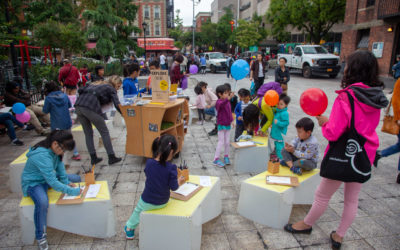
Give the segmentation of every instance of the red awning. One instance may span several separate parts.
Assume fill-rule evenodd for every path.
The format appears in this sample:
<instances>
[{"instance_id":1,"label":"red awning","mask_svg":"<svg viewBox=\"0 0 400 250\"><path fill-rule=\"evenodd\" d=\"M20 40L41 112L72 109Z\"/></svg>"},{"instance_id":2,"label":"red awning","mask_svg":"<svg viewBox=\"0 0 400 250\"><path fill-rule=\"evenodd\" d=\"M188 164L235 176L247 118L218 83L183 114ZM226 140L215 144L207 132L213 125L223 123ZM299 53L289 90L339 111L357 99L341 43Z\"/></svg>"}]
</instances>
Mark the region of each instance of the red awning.
<instances>
[{"instance_id":1,"label":"red awning","mask_svg":"<svg viewBox=\"0 0 400 250\"><path fill-rule=\"evenodd\" d=\"M96 43L86 43L86 47L87 49L91 49L96 48Z\"/></svg>"},{"instance_id":2,"label":"red awning","mask_svg":"<svg viewBox=\"0 0 400 250\"><path fill-rule=\"evenodd\" d=\"M179 49L175 47L163 46L153 46L155 45L147 47L146 46L146 50L149 51L164 50L170 50L174 51L179 50ZM144 48L144 46L142 47L141 45L140 47Z\"/></svg>"}]
</instances>

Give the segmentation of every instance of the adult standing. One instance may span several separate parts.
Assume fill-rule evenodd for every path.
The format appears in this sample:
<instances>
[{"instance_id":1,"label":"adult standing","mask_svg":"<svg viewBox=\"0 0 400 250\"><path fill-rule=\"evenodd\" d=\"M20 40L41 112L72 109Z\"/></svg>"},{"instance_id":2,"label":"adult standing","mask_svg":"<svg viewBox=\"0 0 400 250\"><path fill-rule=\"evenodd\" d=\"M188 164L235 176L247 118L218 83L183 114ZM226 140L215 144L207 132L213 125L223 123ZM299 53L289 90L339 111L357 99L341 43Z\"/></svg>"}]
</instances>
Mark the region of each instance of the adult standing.
<instances>
[{"instance_id":1,"label":"adult standing","mask_svg":"<svg viewBox=\"0 0 400 250\"><path fill-rule=\"evenodd\" d=\"M254 78L255 87L255 91L257 94L258 89L263 85L265 77L265 73L266 63L263 59L263 57L261 53L258 53L255 61L251 64L250 81L253 81Z\"/></svg>"},{"instance_id":2,"label":"adult standing","mask_svg":"<svg viewBox=\"0 0 400 250\"><path fill-rule=\"evenodd\" d=\"M364 147L360 146L361 150L367 158L367 163L360 159L350 166L345 167L349 169L363 169L374 162L375 154L379 144L379 139L375 130L379 123L380 118L381 108L387 106L388 102L382 91L383 84L379 79L379 69L377 60L371 52L367 51L356 51L348 57L346 66L341 84L342 90L337 91L338 95L333 105L330 117L320 116L317 117L318 122L322 129L323 136L331 142L337 141L352 128L351 133L357 132L365 142ZM354 176L345 171L337 170L344 173L334 179L323 177L315 193L315 199L311 208L304 220L292 224L288 224L283 228L287 231L293 233L311 233L313 224L320 218L326 209L332 196L344 181L344 208L340 224L337 230L330 233L331 244L334 249L339 249L346 232L352 223L357 213L359 192L365 179L357 179L359 175L351 179L351 182L347 181ZM327 159L335 158L329 156ZM348 164L346 160L343 164Z\"/></svg>"},{"instance_id":3,"label":"adult standing","mask_svg":"<svg viewBox=\"0 0 400 250\"><path fill-rule=\"evenodd\" d=\"M399 126L400 126L400 77L395 83L393 92L391 106L392 104L393 110L394 120L396 121ZM397 135L398 139L397 143L381 151L377 151L376 160L375 158L374 165L376 166L378 165L378 161L380 158L389 156L397 153L400 152L400 133ZM399 185L400 183L400 159L399 157L398 166L398 173L396 181Z\"/></svg>"},{"instance_id":4,"label":"adult standing","mask_svg":"<svg viewBox=\"0 0 400 250\"><path fill-rule=\"evenodd\" d=\"M281 83L280 84L280 85L283 91L283 93L287 94L287 90L288 88L287 84L290 79L290 75L289 70L285 65L287 61L287 59L283 57L282 56L279 60L279 67L276 68L275 73L275 82Z\"/></svg>"},{"instance_id":5,"label":"adult standing","mask_svg":"<svg viewBox=\"0 0 400 250\"><path fill-rule=\"evenodd\" d=\"M229 78L231 74L231 67L234 61L233 58L234 57L230 54L228 54L228 57L226 61L226 68L227 74L227 78Z\"/></svg>"},{"instance_id":6,"label":"adult standing","mask_svg":"<svg viewBox=\"0 0 400 250\"><path fill-rule=\"evenodd\" d=\"M200 69L200 73L205 75L206 73L206 59L204 54L202 54L200 58L200 65L201 65Z\"/></svg>"},{"instance_id":7,"label":"adult standing","mask_svg":"<svg viewBox=\"0 0 400 250\"><path fill-rule=\"evenodd\" d=\"M60 70L58 78L58 80L62 85L62 86L66 88L66 94L69 95L75 95L76 93L77 85L80 80L80 75L78 69L74 66L72 65L68 59L64 59L63 62L63 66Z\"/></svg>"},{"instance_id":8,"label":"adult standing","mask_svg":"<svg viewBox=\"0 0 400 250\"><path fill-rule=\"evenodd\" d=\"M97 157L96 150L94 146L92 123L100 133L108 156L108 162L110 165L121 161L122 159L115 156L108 129L105 122L101 106L109 104L112 102L119 113L121 113L119 106L120 103L118 98L117 91L122 85L121 78L117 81L110 81L110 84L91 85L78 90L79 96L75 105L76 112L79 120L82 125L85 136L86 145L91 158L91 164L96 164L103 160L101 158Z\"/></svg>"},{"instance_id":9,"label":"adult standing","mask_svg":"<svg viewBox=\"0 0 400 250\"><path fill-rule=\"evenodd\" d=\"M4 98L5 98L4 104L9 107L13 106L17 102L23 103L26 107L26 111L30 114L30 118L29 122L35 127L35 131L40 135L44 135L48 134L51 130L43 128L41 121L46 124L50 126L50 116L42 112L42 107L31 103L30 95L22 90L19 83L14 81L7 84Z\"/></svg>"},{"instance_id":10,"label":"adult standing","mask_svg":"<svg viewBox=\"0 0 400 250\"><path fill-rule=\"evenodd\" d=\"M160 63L161 69L166 70L167 70L168 66L167 68L167 65L166 57L163 52L160 56Z\"/></svg>"},{"instance_id":11,"label":"adult standing","mask_svg":"<svg viewBox=\"0 0 400 250\"><path fill-rule=\"evenodd\" d=\"M171 67L170 72L170 76L171 84L178 84L179 88L181 85L181 83L184 76L186 74L184 70L184 72L182 75L181 70L181 65L184 59L182 55L180 55L180 54L176 56L174 61Z\"/></svg>"}]
</instances>

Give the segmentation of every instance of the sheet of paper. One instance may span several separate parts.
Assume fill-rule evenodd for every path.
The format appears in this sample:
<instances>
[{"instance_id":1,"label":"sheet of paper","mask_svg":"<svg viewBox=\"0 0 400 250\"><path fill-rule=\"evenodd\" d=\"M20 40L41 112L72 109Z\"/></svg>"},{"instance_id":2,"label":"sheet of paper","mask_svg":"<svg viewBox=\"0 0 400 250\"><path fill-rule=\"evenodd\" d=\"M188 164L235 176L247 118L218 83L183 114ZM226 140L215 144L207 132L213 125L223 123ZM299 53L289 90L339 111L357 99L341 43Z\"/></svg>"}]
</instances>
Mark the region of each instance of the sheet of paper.
<instances>
[{"instance_id":1,"label":"sheet of paper","mask_svg":"<svg viewBox=\"0 0 400 250\"><path fill-rule=\"evenodd\" d=\"M276 183L281 184L291 184L291 182L290 177L273 176L268 176L267 179L268 182Z\"/></svg>"},{"instance_id":2,"label":"sheet of paper","mask_svg":"<svg viewBox=\"0 0 400 250\"><path fill-rule=\"evenodd\" d=\"M86 198L96 198L96 197L100 190L101 186L101 184L91 184L91 186L90 184L87 192L86 195L85 199Z\"/></svg>"},{"instance_id":3,"label":"sheet of paper","mask_svg":"<svg viewBox=\"0 0 400 250\"><path fill-rule=\"evenodd\" d=\"M78 199L82 196L80 195L76 196L72 196L67 194L65 194L63 198L63 200L67 200ZM82 193L85 187L86 186L81 186L80 189L81 189L81 193Z\"/></svg>"},{"instance_id":4,"label":"sheet of paper","mask_svg":"<svg viewBox=\"0 0 400 250\"><path fill-rule=\"evenodd\" d=\"M4 107L0 109L0 113L6 113L10 112L11 108L12 107Z\"/></svg>"},{"instance_id":5,"label":"sheet of paper","mask_svg":"<svg viewBox=\"0 0 400 250\"><path fill-rule=\"evenodd\" d=\"M188 195L198 188L198 185L191 183L186 183L182 185L175 191L174 191L175 193L180 194L184 196L186 196Z\"/></svg>"},{"instance_id":6,"label":"sheet of paper","mask_svg":"<svg viewBox=\"0 0 400 250\"><path fill-rule=\"evenodd\" d=\"M200 185L204 187L208 187L212 185L210 176L200 176Z\"/></svg>"},{"instance_id":7,"label":"sheet of paper","mask_svg":"<svg viewBox=\"0 0 400 250\"><path fill-rule=\"evenodd\" d=\"M241 142L237 142L236 144L240 147L251 146L255 144L254 142L250 141L245 141Z\"/></svg>"}]
</instances>

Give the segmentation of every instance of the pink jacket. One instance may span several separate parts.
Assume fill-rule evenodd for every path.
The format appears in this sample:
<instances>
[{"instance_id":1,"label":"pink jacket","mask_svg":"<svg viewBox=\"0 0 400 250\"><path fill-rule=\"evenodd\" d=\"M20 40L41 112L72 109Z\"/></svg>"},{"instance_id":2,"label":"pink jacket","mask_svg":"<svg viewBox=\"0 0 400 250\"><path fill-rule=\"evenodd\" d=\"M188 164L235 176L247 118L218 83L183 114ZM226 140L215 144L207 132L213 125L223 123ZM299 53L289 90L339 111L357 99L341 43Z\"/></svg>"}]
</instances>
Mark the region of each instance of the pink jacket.
<instances>
[{"instance_id":1,"label":"pink jacket","mask_svg":"<svg viewBox=\"0 0 400 250\"><path fill-rule=\"evenodd\" d=\"M349 90L347 91L353 96L354 100L355 120L354 119L356 129L359 134L366 138L366 142L364 146L370 161L372 165L374 160L377 148L379 147L379 139L377 133L375 131L379 123L380 117L380 109L366 104L358 99L357 98L353 90L348 87L346 89L335 91L339 94L334 103L329 117L329 121L322 127L322 135L329 141L336 141L344 132L350 128L351 116L352 116L351 107L347 94L343 91ZM349 87L358 87L364 89L369 89L370 87L362 83L355 83ZM329 144L325 151L325 155L329 148Z\"/></svg>"},{"instance_id":2,"label":"pink jacket","mask_svg":"<svg viewBox=\"0 0 400 250\"><path fill-rule=\"evenodd\" d=\"M199 94L201 95L197 95L196 100L196 105L197 109L205 109L206 105L205 95L203 94Z\"/></svg>"}]
</instances>

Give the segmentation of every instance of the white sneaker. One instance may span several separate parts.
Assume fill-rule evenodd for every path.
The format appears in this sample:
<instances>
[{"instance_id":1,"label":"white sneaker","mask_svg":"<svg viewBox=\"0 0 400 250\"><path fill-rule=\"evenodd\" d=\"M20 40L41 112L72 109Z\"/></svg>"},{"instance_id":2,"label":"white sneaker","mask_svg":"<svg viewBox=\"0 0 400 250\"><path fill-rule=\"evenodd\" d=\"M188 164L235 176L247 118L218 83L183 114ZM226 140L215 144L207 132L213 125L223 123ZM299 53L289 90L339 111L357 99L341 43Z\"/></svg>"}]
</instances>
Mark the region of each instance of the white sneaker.
<instances>
[{"instance_id":1,"label":"white sneaker","mask_svg":"<svg viewBox=\"0 0 400 250\"><path fill-rule=\"evenodd\" d=\"M205 123L203 121L199 121L198 120L197 125L203 125Z\"/></svg>"},{"instance_id":2,"label":"white sneaker","mask_svg":"<svg viewBox=\"0 0 400 250\"><path fill-rule=\"evenodd\" d=\"M47 250L49 249L48 246L47 238L43 237L45 238L43 238L39 240L38 239L38 244L39 250Z\"/></svg>"}]
</instances>

